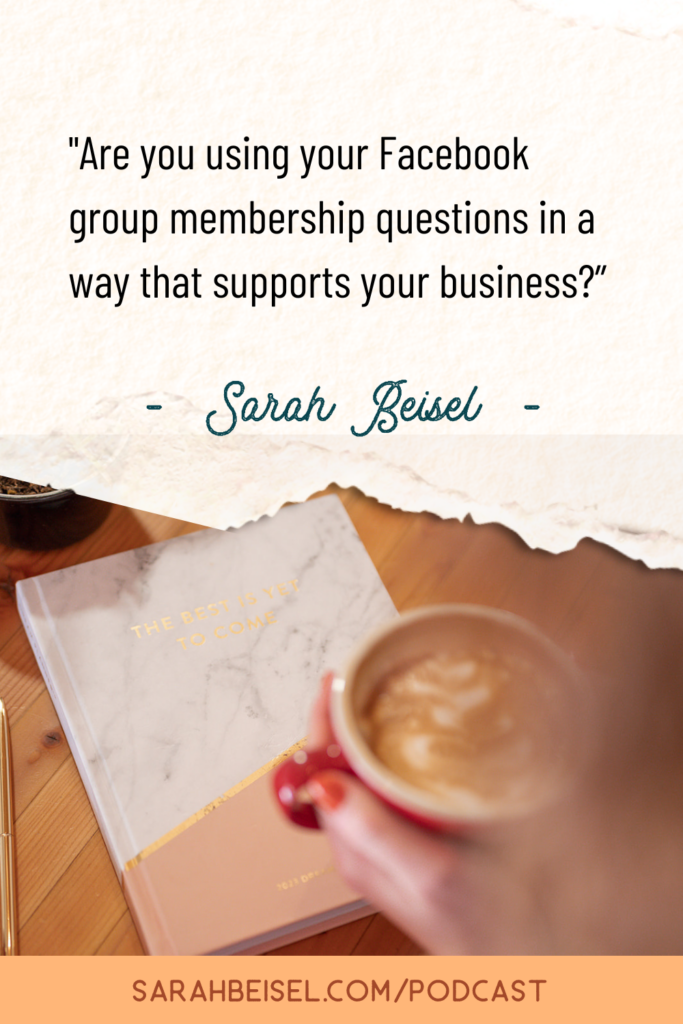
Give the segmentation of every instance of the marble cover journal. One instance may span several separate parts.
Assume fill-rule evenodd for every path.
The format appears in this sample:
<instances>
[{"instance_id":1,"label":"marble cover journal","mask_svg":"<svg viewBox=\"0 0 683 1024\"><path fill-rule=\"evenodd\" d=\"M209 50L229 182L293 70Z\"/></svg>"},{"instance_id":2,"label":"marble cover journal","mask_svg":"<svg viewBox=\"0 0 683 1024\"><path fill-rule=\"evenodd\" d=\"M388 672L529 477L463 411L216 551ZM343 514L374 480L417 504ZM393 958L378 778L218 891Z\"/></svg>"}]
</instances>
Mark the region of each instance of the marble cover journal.
<instances>
[{"instance_id":1,"label":"marble cover journal","mask_svg":"<svg viewBox=\"0 0 683 1024\"><path fill-rule=\"evenodd\" d=\"M343 666L351 647L367 631L396 612L339 499L327 497L281 510L277 515L227 532L206 530L21 581L17 588L20 613L147 951L154 954L255 953L368 911L336 874L324 835L292 827L277 810L270 789L270 770L304 738L310 706L325 668Z\"/></svg>"}]
</instances>

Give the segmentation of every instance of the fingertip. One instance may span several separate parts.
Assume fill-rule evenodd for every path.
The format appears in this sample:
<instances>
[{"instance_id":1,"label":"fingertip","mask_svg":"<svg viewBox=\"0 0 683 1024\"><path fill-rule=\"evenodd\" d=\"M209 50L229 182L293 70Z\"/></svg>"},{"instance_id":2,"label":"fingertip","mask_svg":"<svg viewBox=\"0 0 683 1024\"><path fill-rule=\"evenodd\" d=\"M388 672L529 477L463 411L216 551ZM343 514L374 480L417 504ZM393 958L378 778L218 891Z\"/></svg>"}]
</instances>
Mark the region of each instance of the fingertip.
<instances>
[{"instance_id":1,"label":"fingertip","mask_svg":"<svg viewBox=\"0 0 683 1024\"><path fill-rule=\"evenodd\" d=\"M347 784L343 773L336 771L321 771L312 776L307 785L307 790L315 806L326 813L333 813L343 802L347 794Z\"/></svg>"},{"instance_id":2,"label":"fingertip","mask_svg":"<svg viewBox=\"0 0 683 1024\"><path fill-rule=\"evenodd\" d=\"M401 851L401 859L409 859L418 865L423 855L432 855L444 845L441 837L422 828L390 807L358 779L347 773L324 769L311 777L308 784L310 795L316 807L325 817L325 826L338 839L367 856L376 857L379 863L384 857L394 858L397 851Z\"/></svg>"}]
</instances>

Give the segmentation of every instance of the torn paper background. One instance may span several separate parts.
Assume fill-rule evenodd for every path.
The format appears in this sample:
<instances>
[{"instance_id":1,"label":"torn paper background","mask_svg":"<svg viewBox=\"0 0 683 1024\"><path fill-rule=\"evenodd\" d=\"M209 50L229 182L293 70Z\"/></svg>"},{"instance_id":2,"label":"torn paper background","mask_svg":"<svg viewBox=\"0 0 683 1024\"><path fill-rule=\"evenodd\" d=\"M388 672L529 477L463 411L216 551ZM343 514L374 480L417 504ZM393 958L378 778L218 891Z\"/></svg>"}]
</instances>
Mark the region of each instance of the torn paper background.
<instances>
[{"instance_id":1,"label":"torn paper background","mask_svg":"<svg viewBox=\"0 0 683 1024\"><path fill-rule=\"evenodd\" d=\"M40 465L45 478L54 485L73 486L79 493L220 528L239 525L264 514L274 514L285 501L300 501L333 482L346 487L355 486L383 502L412 511L428 510L446 518L470 516L478 523L499 522L517 532L530 546L558 552L572 548L582 537L592 537L653 568L683 567L680 487L665 485L661 465L683 466L683 438L654 436L552 437L474 437L461 442L443 436L431 440L386 438L380 449L364 440L350 447L348 439L330 436L291 438L280 436L216 439L194 434L110 435L5 439L0 445L0 461L7 472L20 477L27 467Z\"/></svg>"},{"instance_id":2,"label":"torn paper background","mask_svg":"<svg viewBox=\"0 0 683 1024\"><path fill-rule=\"evenodd\" d=\"M505 522L532 544L558 550L593 535L652 565L683 565L679 441L683 431L680 346L683 294L680 286L683 63L681 3L518 3L513 0L411 3L236 3L109 5L34 0L7 14L4 38L6 145L4 161L2 380L0 471L216 526L237 525L336 480L403 507ZM346 212L346 228L318 234L171 234L171 211L249 209ZM472 398L482 411L472 420L398 421L395 432L368 429L379 384L405 380L405 397ZM206 428L207 413L225 430L224 386L240 380L263 412L269 392L284 406L295 395L306 405L316 386L335 415L324 421L239 420L231 434L216 438ZM453 147L461 144L528 154L514 170L401 169L399 147ZM289 146L289 167L210 171L206 165L206 146L242 146ZM283 276L289 293L276 301L216 297L215 275ZM141 273L155 268L172 282L197 272L199 296L144 298ZM102 229L102 211L156 211L159 227L150 237ZM352 147L354 169L312 165L306 177L299 147ZM75 298L68 274L127 281L124 296ZM153 164L145 177L140 146L185 158L194 146L193 170ZM481 230L497 211L524 211L525 232ZM464 298L460 278L487 275L503 296ZM576 297L547 294L551 276L573 279ZM405 286L425 274L424 297L398 297L399 273ZM543 212L563 211L566 230L541 230ZM307 288L317 273L317 297L291 295L295 274ZM524 297L504 295L507 273L521 275ZM461 231L436 232L438 210L450 225L457 204ZM348 238L350 210L364 213L364 231ZM130 150L126 168L112 166L113 146ZM79 167L89 137L99 164ZM461 289L452 299L441 296L449 274ZM469 232L462 228L467 211L483 213ZM587 210L595 220L593 233L578 232ZM395 283L393 296L379 294L381 276ZM329 298L321 289L325 270L333 279ZM340 296L337 276L347 278L349 297Z\"/></svg>"}]
</instances>

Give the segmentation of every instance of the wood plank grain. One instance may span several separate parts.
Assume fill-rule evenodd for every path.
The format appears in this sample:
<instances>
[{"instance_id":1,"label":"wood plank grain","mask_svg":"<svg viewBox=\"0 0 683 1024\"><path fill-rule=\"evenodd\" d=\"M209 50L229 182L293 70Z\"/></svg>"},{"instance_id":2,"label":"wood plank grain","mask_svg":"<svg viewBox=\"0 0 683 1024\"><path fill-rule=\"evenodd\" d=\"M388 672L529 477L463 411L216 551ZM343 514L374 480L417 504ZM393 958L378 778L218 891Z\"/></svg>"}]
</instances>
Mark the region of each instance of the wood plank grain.
<instances>
[{"instance_id":1,"label":"wood plank grain","mask_svg":"<svg viewBox=\"0 0 683 1024\"><path fill-rule=\"evenodd\" d=\"M61 955L78 955L89 954L100 947L127 910L121 889L99 832L95 832L82 847L77 855L55 882L23 925L21 931L21 952L25 955L46 955L58 949ZM79 898L74 900L74 892L78 892Z\"/></svg>"},{"instance_id":2,"label":"wood plank grain","mask_svg":"<svg viewBox=\"0 0 683 1024\"><path fill-rule=\"evenodd\" d=\"M352 493L346 492L341 493L337 490L362 541L375 566L379 570L384 563L400 545L402 537L410 527L413 518L413 514L381 504L374 499L366 498L359 492ZM332 489L328 489L325 493L332 493Z\"/></svg>"},{"instance_id":3,"label":"wood plank grain","mask_svg":"<svg viewBox=\"0 0 683 1024\"><path fill-rule=\"evenodd\" d=\"M96 955L109 956L135 956L144 955L142 945L129 912L126 911L102 943L95 951Z\"/></svg>"},{"instance_id":4,"label":"wood plank grain","mask_svg":"<svg viewBox=\"0 0 683 1024\"><path fill-rule=\"evenodd\" d=\"M458 559L439 581L430 593L430 600L483 605L498 607L520 568L528 550L521 540L509 531L495 524L476 527L466 526L469 542Z\"/></svg>"},{"instance_id":5,"label":"wood plank grain","mask_svg":"<svg viewBox=\"0 0 683 1024\"><path fill-rule=\"evenodd\" d=\"M571 616L597 571L599 564L599 547L591 542L583 542L572 551L554 555L539 550L529 551L503 598L502 607L530 620L549 636L559 642L563 626Z\"/></svg>"},{"instance_id":6,"label":"wood plank grain","mask_svg":"<svg viewBox=\"0 0 683 1024\"><path fill-rule=\"evenodd\" d=\"M25 710L32 705L42 692L45 692L45 685L23 628L19 625L15 632L0 651L0 691L7 708L10 725L12 729Z\"/></svg>"},{"instance_id":7,"label":"wood plank grain","mask_svg":"<svg viewBox=\"0 0 683 1024\"><path fill-rule=\"evenodd\" d=\"M385 585L398 609L405 610L434 602L440 583L447 574L451 572L472 542L474 536L468 525L452 521L444 521L428 513L412 514L408 530L404 533L399 544L385 560L379 571Z\"/></svg>"},{"instance_id":8,"label":"wood plank grain","mask_svg":"<svg viewBox=\"0 0 683 1024\"><path fill-rule=\"evenodd\" d=\"M70 756L57 768L24 811L16 818L18 892L20 921L25 924L97 830L96 822L73 760Z\"/></svg>"},{"instance_id":9,"label":"wood plank grain","mask_svg":"<svg viewBox=\"0 0 683 1024\"><path fill-rule=\"evenodd\" d=\"M61 766L71 755L58 718L47 691L43 688L34 701L24 709L12 728L12 749L14 769L14 800L15 814L18 818Z\"/></svg>"},{"instance_id":10,"label":"wood plank grain","mask_svg":"<svg viewBox=\"0 0 683 1024\"><path fill-rule=\"evenodd\" d=\"M395 926L381 915L377 915L370 920L369 926L352 949L352 954L361 956L376 955L377 949L382 948L382 955L393 956L422 955L422 951L416 944Z\"/></svg>"}]
</instances>

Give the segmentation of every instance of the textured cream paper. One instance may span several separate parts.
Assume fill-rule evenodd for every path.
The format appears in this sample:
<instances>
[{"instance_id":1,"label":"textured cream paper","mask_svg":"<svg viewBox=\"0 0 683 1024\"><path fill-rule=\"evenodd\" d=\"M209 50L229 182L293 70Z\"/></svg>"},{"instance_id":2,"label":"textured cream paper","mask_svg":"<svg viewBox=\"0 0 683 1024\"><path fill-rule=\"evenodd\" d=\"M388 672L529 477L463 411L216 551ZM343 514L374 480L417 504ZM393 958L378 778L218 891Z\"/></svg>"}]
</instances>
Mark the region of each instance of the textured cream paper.
<instances>
[{"instance_id":1,"label":"textured cream paper","mask_svg":"<svg viewBox=\"0 0 683 1024\"><path fill-rule=\"evenodd\" d=\"M337 479L400 506L504 522L532 543L560 551L584 535L599 537L653 565L683 565L683 527L678 508L681 413L681 167L683 163L681 3L520 3L504 0L469 3L201 3L94 4L44 1L18 7L4 17L5 117L1 447L0 470L214 525L236 525ZM264 210L326 207L364 210L365 230L351 245L343 235L171 236L170 210L247 207L251 199ZM608 268L591 282L589 299L440 299L439 272L496 273L499 263L507 272L578 275L583 265ZM473 210L524 209L533 228L525 235L411 235L388 242L373 229L378 209L450 209L469 200ZM381 135L409 144L527 145L529 171L480 171L378 169ZM326 268L351 278L349 299L286 299L276 305L211 297L214 273L320 273ZM384 380L406 380L405 395L466 399L474 386L483 412L473 421L401 422L396 432L355 437L374 416L373 392ZM239 422L232 434L215 438L205 428L206 413L224 430L223 387L232 379L245 381L245 396L309 399L315 386L336 411L326 423ZM68 222L73 209L157 210L160 228L144 245L139 235L95 234L76 244ZM206 145L242 144L246 135L252 144L289 145L289 172L206 170ZM299 145L368 145L363 171L318 170L302 181ZM139 271L156 265L171 275L202 271L201 299L143 299ZM424 300L374 297L364 309L360 274L430 273ZM68 273L131 274L125 300L72 298ZM196 169L143 172L139 145L194 146ZM95 143L130 147L128 169L77 169L86 135ZM539 235L540 201L567 212L567 234ZM579 236L575 226L583 209L595 212L595 234Z\"/></svg>"},{"instance_id":2,"label":"textured cream paper","mask_svg":"<svg viewBox=\"0 0 683 1024\"><path fill-rule=\"evenodd\" d=\"M522 7L543 11L548 11L572 24L586 24L596 27L612 26L624 31L652 38L661 38L673 32L680 31L683 26L683 9L679 0L517 0Z\"/></svg>"}]
</instances>

